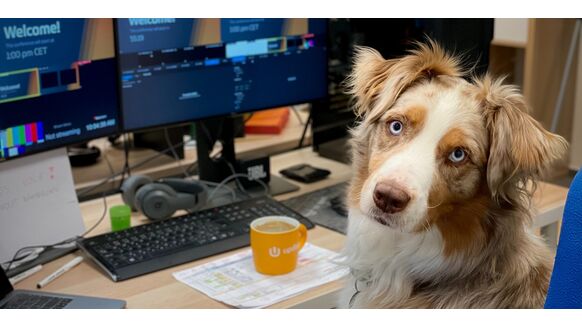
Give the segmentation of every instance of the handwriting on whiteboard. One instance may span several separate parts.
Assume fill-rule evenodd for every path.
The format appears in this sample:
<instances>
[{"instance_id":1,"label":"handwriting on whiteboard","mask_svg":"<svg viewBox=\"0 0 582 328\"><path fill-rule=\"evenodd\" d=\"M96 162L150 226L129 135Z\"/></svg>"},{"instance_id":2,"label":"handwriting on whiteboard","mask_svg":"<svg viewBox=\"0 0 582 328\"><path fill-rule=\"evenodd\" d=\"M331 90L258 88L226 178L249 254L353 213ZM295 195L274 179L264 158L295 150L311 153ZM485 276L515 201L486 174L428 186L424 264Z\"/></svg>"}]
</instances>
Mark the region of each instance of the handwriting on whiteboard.
<instances>
[{"instance_id":1,"label":"handwriting on whiteboard","mask_svg":"<svg viewBox=\"0 0 582 328\"><path fill-rule=\"evenodd\" d=\"M54 166L50 165L45 170L27 175L23 177L18 181L12 181L11 185L0 184L0 211L7 211L19 206L25 205L27 203L51 196L57 194L60 190L57 183L51 183L52 181L56 181L57 174ZM21 190L21 194L13 194L16 190Z\"/></svg>"}]
</instances>

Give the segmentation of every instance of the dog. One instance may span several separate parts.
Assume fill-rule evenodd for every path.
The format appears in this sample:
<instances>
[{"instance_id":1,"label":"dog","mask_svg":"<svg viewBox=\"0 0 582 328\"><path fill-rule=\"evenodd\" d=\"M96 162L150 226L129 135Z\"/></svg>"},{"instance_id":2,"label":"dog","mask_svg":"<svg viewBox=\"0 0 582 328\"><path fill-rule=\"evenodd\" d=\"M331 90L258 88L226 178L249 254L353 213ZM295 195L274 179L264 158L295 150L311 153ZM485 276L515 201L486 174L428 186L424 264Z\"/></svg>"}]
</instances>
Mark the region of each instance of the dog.
<instances>
[{"instance_id":1,"label":"dog","mask_svg":"<svg viewBox=\"0 0 582 328\"><path fill-rule=\"evenodd\" d=\"M567 151L567 142L561 137L547 131L528 114L525 100L516 87L487 75L465 79L469 72L464 70L461 59L448 53L434 41L428 40L401 58L386 60L374 49L363 47L356 49L353 71L346 81L347 92L353 96L355 113L360 118L351 132L352 163L354 174L346 194L349 220L346 243L341 255L351 273L340 299L339 307L360 308L541 308L544 303L552 267L551 254L542 239L531 232L531 198L536 182Z\"/></svg>"}]
</instances>

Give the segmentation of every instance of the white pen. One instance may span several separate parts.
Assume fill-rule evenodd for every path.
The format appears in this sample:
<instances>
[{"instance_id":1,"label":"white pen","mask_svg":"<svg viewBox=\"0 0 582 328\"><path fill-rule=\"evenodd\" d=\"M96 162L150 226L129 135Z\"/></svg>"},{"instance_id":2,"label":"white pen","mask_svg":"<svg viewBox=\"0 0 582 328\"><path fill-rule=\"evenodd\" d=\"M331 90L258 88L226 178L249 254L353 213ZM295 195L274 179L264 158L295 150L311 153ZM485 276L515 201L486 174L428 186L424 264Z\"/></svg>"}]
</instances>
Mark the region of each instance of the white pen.
<instances>
[{"instance_id":1,"label":"white pen","mask_svg":"<svg viewBox=\"0 0 582 328\"><path fill-rule=\"evenodd\" d=\"M84 258L82 256L78 256L72 260L64 265L60 268L42 280L38 283L37 284L37 288L42 288L52 281L82 262Z\"/></svg>"},{"instance_id":2,"label":"white pen","mask_svg":"<svg viewBox=\"0 0 582 328\"><path fill-rule=\"evenodd\" d=\"M29 277L42 269L42 265L40 264L27 270L21 273L16 275L13 277L9 279L10 283L13 285Z\"/></svg>"}]
</instances>

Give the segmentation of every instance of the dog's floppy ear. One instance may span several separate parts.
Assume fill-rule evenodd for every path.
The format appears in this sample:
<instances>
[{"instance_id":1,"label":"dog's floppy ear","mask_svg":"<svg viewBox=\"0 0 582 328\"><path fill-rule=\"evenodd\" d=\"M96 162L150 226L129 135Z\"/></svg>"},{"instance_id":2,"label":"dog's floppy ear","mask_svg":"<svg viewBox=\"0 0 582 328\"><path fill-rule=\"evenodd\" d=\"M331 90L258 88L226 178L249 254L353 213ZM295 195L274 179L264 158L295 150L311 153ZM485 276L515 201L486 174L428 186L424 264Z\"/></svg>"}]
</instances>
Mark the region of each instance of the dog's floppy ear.
<instances>
[{"instance_id":1,"label":"dog's floppy ear","mask_svg":"<svg viewBox=\"0 0 582 328\"><path fill-rule=\"evenodd\" d=\"M460 67L460 61L455 57L449 55L435 42L429 40L425 43L418 43L416 49L411 51L408 55L398 59L385 60L376 50L366 47L356 47L353 71L346 80L347 92L355 97L355 112L360 117L365 117L373 121L378 118L388 109L392 106L403 91L417 81L439 75L462 76L463 72Z\"/></svg>"},{"instance_id":2,"label":"dog's floppy ear","mask_svg":"<svg viewBox=\"0 0 582 328\"><path fill-rule=\"evenodd\" d=\"M474 82L479 89L479 97L483 107L483 114L489 134L490 146L487 170L487 177L488 185L495 199L500 199L513 203L515 190L523 190L527 181L531 179L535 180L548 170L554 161L562 158L567 149L567 143L565 139L544 129L541 124L528 114L525 99L514 85L503 85L503 79L494 80L487 74L483 79Z\"/></svg>"}]
</instances>

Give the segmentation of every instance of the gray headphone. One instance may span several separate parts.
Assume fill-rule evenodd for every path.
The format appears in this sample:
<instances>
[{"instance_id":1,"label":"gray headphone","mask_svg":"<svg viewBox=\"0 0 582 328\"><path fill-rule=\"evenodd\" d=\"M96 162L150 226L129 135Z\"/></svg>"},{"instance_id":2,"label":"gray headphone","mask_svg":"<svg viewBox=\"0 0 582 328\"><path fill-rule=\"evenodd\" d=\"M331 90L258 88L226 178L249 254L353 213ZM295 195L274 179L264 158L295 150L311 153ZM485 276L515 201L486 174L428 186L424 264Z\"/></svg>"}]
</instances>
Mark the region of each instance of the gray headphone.
<instances>
[{"instance_id":1,"label":"gray headphone","mask_svg":"<svg viewBox=\"0 0 582 328\"><path fill-rule=\"evenodd\" d=\"M124 181L121 188L123 201L132 208L132 210L141 212L147 217L152 220L159 220L169 218L178 210L183 209L189 211L194 211L206 204L208 193L205 185L195 181L189 181L181 179L173 178L162 179L155 182L147 176L136 175L130 177Z\"/></svg>"}]
</instances>

